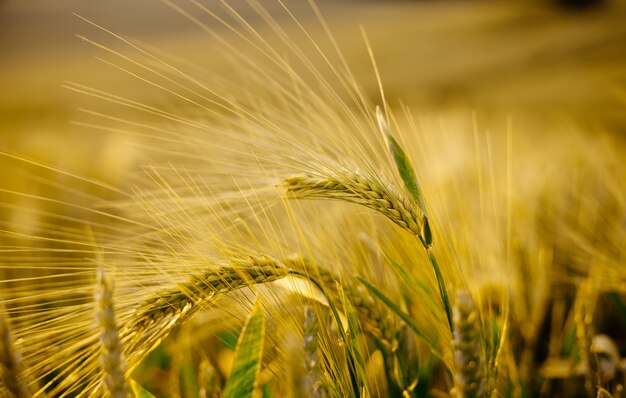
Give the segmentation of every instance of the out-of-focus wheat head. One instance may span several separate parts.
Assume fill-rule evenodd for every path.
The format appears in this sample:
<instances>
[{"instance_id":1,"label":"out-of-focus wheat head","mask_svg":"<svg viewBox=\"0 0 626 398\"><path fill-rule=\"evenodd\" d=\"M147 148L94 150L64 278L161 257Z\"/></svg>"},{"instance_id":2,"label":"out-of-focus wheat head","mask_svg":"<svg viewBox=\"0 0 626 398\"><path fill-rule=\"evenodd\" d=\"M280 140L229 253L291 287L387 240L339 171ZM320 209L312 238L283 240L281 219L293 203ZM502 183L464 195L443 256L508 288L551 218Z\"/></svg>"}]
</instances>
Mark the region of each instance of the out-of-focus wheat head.
<instances>
[{"instance_id":1,"label":"out-of-focus wheat head","mask_svg":"<svg viewBox=\"0 0 626 398\"><path fill-rule=\"evenodd\" d=\"M510 123L500 135L482 131L471 114L453 115L447 120L415 119L411 110L381 95L371 99L360 87L321 16L314 27L305 29L285 7L281 24L256 1L249 2L258 24L253 25L227 3L214 10L192 0L187 6L170 5L206 33L215 54L229 59L229 75L225 78L195 68L91 22L95 38L83 39L93 44L104 61L141 83L159 99L153 102L117 96L114 89L66 83L67 88L105 103L107 113L84 108L84 118L75 122L94 134L127 135L138 156L126 182L114 187L16 157L13 163L57 176L43 181L41 193L4 192L30 201L19 210L31 218L28 228L10 220L2 223L2 264L6 275L0 282L0 294L11 322L25 362L33 365L25 372L40 396L94 396L102 393L99 339L103 328L94 320L93 290L99 267L105 268L114 285L113 306L128 377L157 346L179 327L198 342L237 321L212 318L218 307L235 314L253 302L252 296L264 294L270 316L268 331L300 327L302 305L334 303L341 313L340 322L330 316L317 332L311 327L314 315L308 310L304 329L307 391L324 396L320 378L337 382L329 396L352 394L343 346L358 347L354 374L369 396L417 392L423 382L423 364L437 362L432 373L439 376L428 386L441 394L460 384L459 374L473 380L466 396L515 391L511 381L526 378L524 362L516 363L517 350L507 346L507 331L514 327L527 357L540 331L552 272L567 274L564 278L587 277L585 267L602 268L594 277L624 294L625 216L623 145L603 136L595 147L581 134L579 144L559 155L536 149L537 142ZM449 329L436 278L418 237L424 234L424 213L412 202L376 121L375 106L380 105L393 133L411 159L423 190L441 272L451 292L464 291L457 299L459 336ZM289 372L279 333L271 334L261 378L269 380ZM581 192L567 178L556 178L563 169L543 167L548 160L595 176L597 186ZM361 283L359 277L373 285L413 320L410 326ZM392 383L386 384L364 370L379 362ZM572 256L571 269L554 268L556 252ZM543 211L556 220L546 227L533 221ZM325 297L309 282L301 280L307 274L324 288ZM548 133L539 145L553 144ZM459 353L475 367L459 362ZM344 329L350 331L345 342L340 338Z\"/></svg>"}]
</instances>

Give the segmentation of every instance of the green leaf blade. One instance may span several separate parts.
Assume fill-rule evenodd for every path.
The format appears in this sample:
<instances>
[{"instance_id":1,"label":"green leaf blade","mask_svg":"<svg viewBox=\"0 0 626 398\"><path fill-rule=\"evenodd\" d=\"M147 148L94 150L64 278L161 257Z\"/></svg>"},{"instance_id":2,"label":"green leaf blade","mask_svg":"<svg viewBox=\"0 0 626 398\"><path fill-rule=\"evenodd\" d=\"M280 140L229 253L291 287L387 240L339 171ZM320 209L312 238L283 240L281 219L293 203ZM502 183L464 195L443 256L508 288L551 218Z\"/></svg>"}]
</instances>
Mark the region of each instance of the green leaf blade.
<instances>
[{"instance_id":1,"label":"green leaf blade","mask_svg":"<svg viewBox=\"0 0 626 398\"><path fill-rule=\"evenodd\" d=\"M428 215L423 194L415 173L411 161L402 147L392 134L389 126L381 110L378 106L376 109L376 115L380 129L387 145L389 151L392 156L399 174L403 182L405 187L421 211L423 216L422 224L422 236L420 236L425 247L430 247L433 243L433 239L428 220Z\"/></svg>"},{"instance_id":2,"label":"green leaf blade","mask_svg":"<svg viewBox=\"0 0 626 398\"><path fill-rule=\"evenodd\" d=\"M437 347L435 342L432 341L427 335L423 333L415 323L409 314L402 310L397 304L369 282L361 277L358 277L359 281L376 297L380 300L391 310L397 315L412 329L415 334L427 343L432 352L436 352Z\"/></svg>"},{"instance_id":3,"label":"green leaf blade","mask_svg":"<svg viewBox=\"0 0 626 398\"><path fill-rule=\"evenodd\" d=\"M389 149L393 157L400 176L405 186L424 214L426 214L425 209L425 205L422 193L411 163L410 160L397 140L390 134L387 135Z\"/></svg>"},{"instance_id":4,"label":"green leaf blade","mask_svg":"<svg viewBox=\"0 0 626 398\"><path fill-rule=\"evenodd\" d=\"M149 392L142 387L139 383L132 379L130 379L130 384L131 388L134 398L155 398L154 395Z\"/></svg>"},{"instance_id":5,"label":"green leaf blade","mask_svg":"<svg viewBox=\"0 0 626 398\"><path fill-rule=\"evenodd\" d=\"M257 301L245 325L239 338L235 352L235 358L231 370L230 376L224 390L223 398L247 398L252 397L253 393L257 386L258 377L260 370L265 334L265 315L260 301Z\"/></svg>"}]
</instances>

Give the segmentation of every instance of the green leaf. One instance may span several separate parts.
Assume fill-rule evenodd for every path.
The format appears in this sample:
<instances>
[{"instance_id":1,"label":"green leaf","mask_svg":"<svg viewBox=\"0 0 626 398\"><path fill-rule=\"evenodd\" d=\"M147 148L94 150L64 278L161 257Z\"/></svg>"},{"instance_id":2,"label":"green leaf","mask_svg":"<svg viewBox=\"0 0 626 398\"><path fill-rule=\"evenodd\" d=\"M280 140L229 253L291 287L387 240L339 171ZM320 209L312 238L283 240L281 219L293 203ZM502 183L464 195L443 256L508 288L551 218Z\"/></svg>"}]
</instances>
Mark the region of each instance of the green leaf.
<instances>
[{"instance_id":1,"label":"green leaf","mask_svg":"<svg viewBox=\"0 0 626 398\"><path fill-rule=\"evenodd\" d=\"M444 279L435 256L431 249L427 249L427 253L432 266L435 273L439 288L442 301L444 307L451 332L453 331L453 320L452 309L447 292Z\"/></svg>"},{"instance_id":2,"label":"green leaf","mask_svg":"<svg viewBox=\"0 0 626 398\"><path fill-rule=\"evenodd\" d=\"M250 315L240 335L235 352L235 358L231 369L230 376L225 387L223 397L226 398L247 398L252 396L257 384L257 378L260 371L261 362L265 333L265 321L264 312L259 299L254 306Z\"/></svg>"},{"instance_id":3,"label":"green leaf","mask_svg":"<svg viewBox=\"0 0 626 398\"><path fill-rule=\"evenodd\" d=\"M424 216L423 234L422 238L426 247L431 246L433 242L432 235L428 220L428 216L422 192L411 162L402 147L391 133L390 128L381 110L378 106L376 112L377 119L379 126L389 150L394 159L399 174L406 188L418 205Z\"/></svg>"},{"instance_id":4,"label":"green leaf","mask_svg":"<svg viewBox=\"0 0 626 398\"><path fill-rule=\"evenodd\" d=\"M390 309L395 313L412 329L415 334L426 342L431 350L431 351L436 352L436 345L429 337L424 334L414 322L410 315L404 311L394 302L383 293L370 283L366 280L361 277L358 277L359 281L365 285L370 291L370 292L380 300Z\"/></svg>"},{"instance_id":5,"label":"green leaf","mask_svg":"<svg viewBox=\"0 0 626 398\"><path fill-rule=\"evenodd\" d=\"M155 398L154 395L149 392L142 387L139 383L132 379L130 379L131 390L132 390L134 398Z\"/></svg>"},{"instance_id":6,"label":"green leaf","mask_svg":"<svg viewBox=\"0 0 626 398\"><path fill-rule=\"evenodd\" d=\"M184 392L185 392L184 397L190 397L195 398L199 397L199 390L196 370L192 363L186 361L181 364L180 369L180 374L181 386Z\"/></svg>"},{"instance_id":7,"label":"green leaf","mask_svg":"<svg viewBox=\"0 0 626 398\"><path fill-rule=\"evenodd\" d=\"M403 283L405 288L409 290L405 298L408 302L412 302L416 298L425 298L428 306L433 314L440 311L439 303L435 299L431 290L425 283L409 273L406 267L394 259L389 253L385 252L385 257L393 270L397 273L396 274Z\"/></svg>"}]
</instances>

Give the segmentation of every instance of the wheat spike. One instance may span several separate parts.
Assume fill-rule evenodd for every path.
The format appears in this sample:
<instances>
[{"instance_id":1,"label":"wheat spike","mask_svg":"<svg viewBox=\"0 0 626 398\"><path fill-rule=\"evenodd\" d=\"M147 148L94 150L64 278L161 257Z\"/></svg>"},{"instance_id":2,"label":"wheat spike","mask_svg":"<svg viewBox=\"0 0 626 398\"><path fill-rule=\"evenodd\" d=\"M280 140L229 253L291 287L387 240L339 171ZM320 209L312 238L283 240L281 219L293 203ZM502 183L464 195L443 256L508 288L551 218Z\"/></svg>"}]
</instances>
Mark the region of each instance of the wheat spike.
<instances>
[{"instance_id":1,"label":"wheat spike","mask_svg":"<svg viewBox=\"0 0 626 398\"><path fill-rule=\"evenodd\" d=\"M318 352L318 334L319 324L317 316L313 308L308 304L304 311L304 329L303 333L304 353L304 366L306 374L304 380L304 394L309 397L316 398L322 398L327 396L326 388L323 383Z\"/></svg>"},{"instance_id":2,"label":"wheat spike","mask_svg":"<svg viewBox=\"0 0 626 398\"><path fill-rule=\"evenodd\" d=\"M200 398L217 398L221 396L221 389L219 380L217 372L209 360L205 358L201 362L199 366L198 374L199 394Z\"/></svg>"},{"instance_id":3,"label":"wheat spike","mask_svg":"<svg viewBox=\"0 0 626 398\"><path fill-rule=\"evenodd\" d=\"M31 397L27 384L23 378L23 366L20 353L16 351L12 335L8 317L4 315L0 317L0 376L5 389L5 393L12 398L24 398Z\"/></svg>"},{"instance_id":4,"label":"wheat spike","mask_svg":"<svg viewBox=\"0 0 626 398\"><path fill-rule=\"evenodd\" d=\"M137 331L145 330L162 318L169 318L175 316L182 318L189 315L197 309L199 304L211 300L215 295L235 290L249 285L272 282L287 275L288 269L281 263L266 257L251 257L246 260L234 261L227 266L214 267L200 275L192 275L189 281L174 288L159 292L152 297L145 300L139 309L134 326Z\"/></svg>"},{"instance_id":5,"label":"wheat spike","mask_svg":"<svg viewBox=\"0 0 626 398\"><path fill-rule=\"evenodd\" d=\"M296 176L284 180L284 187L291 198L301 199L306 198L324 198L342 200L362 205L380 213L399 226L413 234L421 237L424 233L425 215L412 201L398 193L391 190L381 183L355 173L347 172L341 174L322 177L304 176Z\"/></svg>"},{"instance_id":6,"label":"wheat spike","mask_svg":"<svg viewBox=\"0 0 626 398\"><path fill-rule=\"evenodd\" d=\"M118 332L113 302L113 286L111 281L105 272L104 268L101 267L98 272L95 295L95 300L97 308L97 318L100 329L101 361L103 373L102 379L105 391L111 398L125 398L127 389L126 383L124 375L125 367L122 351L122 346Z\"/></svg>"},{"instance_id":7,"label":"wheat spike","mask_svg":"<svg viewBox=\"0 0 626 398\"><path fill-rule=\"evenodd\" d=\"M576 337L579 350L580 362L586 366L585 379L585 388L589 396L594 394L598 382L600 377L597 358L592 352L592 343L595 332L594 321L594 311L595 307L596 293L591 279L586 279L579 285L574 302L574 321L576 325Z\"/></svg>"},{"instance_id":8,"label":"wheat spike","mask_svg":"<svg viewBox=\"0 0 626 398\"><path fill-rule=\"evenodd\" d=\"M122 340L128 357L133 359L132 363L137 363L174 329L188 319L218 295L230 292L250 285L268 283L282 278L288 275L288 267L290 260L283 262L266 257L249 257L233 260L226 265L219 265L211 266L209 270L190 277L188 282L153 293L151 297L143 301L138 307L134 318L122 333Z\"/></svg>"},{"instance_id":9,"label":"wheat spike","mask_svg":"<svg viewBox=\"0 0 626 398\"><path fill-rule=\"evenodd\" d=\"M483 397L485 394L484 381L484 374L483 370L484 364L478 313L473 300L469 293L464 290L460 290L457 295L453 311L453 340L454 350L455 380L455 389L458 398L470 398Z\"/></svg>"}]
</instances>

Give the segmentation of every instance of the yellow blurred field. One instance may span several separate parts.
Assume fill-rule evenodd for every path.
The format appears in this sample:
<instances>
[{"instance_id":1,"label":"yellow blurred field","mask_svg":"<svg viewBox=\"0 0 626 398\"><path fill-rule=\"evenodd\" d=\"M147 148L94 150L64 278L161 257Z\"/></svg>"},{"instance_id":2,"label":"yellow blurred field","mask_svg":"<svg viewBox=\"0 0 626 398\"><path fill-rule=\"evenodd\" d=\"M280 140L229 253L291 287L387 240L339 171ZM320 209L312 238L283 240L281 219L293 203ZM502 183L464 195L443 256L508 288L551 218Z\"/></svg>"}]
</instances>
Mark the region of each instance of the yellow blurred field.
<instances>
[{"instance_id":1,"label":"yellow blurred field","mask_svg":"<svg viewBox=\"0 0 626 398\"><path fill-rule=\"evenodd\" d=\"M626 376L626 67L626 3L612 0L586 10L568 10L549 2L293 1L247 1L25 2L0 1L0 338L0 393L9 396L140 396L139 385L159 397L361 397L532 397L624 396Z\"/></svg>"}]
</instances>

